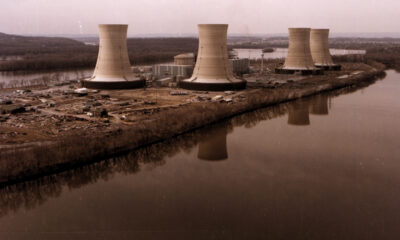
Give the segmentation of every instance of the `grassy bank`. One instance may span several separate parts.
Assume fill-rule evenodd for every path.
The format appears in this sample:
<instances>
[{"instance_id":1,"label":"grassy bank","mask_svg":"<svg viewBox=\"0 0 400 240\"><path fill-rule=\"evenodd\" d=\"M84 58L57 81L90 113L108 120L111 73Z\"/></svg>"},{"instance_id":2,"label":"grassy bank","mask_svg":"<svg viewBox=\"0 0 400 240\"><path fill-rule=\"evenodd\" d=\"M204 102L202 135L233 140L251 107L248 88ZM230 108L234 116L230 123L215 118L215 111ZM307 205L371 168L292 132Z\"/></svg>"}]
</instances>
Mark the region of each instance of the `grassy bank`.
<instances>
[{"instance_id":1,"label":"grassy bank","mask_svg":"<svg viewBox=\"0 0 400 240\"><path fill-rule=\"evenodd\" d=\"M150 119L130 126L124 126L113 132L103 135L99 138L94 137L88 132L84 132L79 137L73 136L64 138L51 145L38 146L22 151L15 149L0 152L0 182L4 183L23 180L40 176L53 172L57 172L123 153L158 142L227 118L256 109L308 96L322 92L355 85L360 85L370 82L383 74L384 65L373 63L375 69L347 78L324 81L306 81L300 84L292 83L280 88L270 89L259 88L244 92L245 99L231 104L218 102L200 102L188 104L177 108L172 108L152 115Z\"/></svg>"}]
</instances>

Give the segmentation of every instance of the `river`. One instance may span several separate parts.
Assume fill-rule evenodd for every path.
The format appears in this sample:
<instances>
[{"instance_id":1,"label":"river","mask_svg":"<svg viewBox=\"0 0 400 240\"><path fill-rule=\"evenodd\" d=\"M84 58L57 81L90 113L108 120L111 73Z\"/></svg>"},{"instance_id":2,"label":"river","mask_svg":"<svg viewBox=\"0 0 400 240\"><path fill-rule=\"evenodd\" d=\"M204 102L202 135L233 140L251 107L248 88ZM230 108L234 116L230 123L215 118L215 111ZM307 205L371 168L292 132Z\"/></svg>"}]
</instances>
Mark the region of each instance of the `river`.
<instances>
[{"instance_id":1,"label":"river","mask_svg":"<svg viewBox=\"0 0 400 240\"><path fill-rule=\"evenodd\" d=\"M400 74L390 69L385 77L362 89L348 88L262 109L235 117L219 123L120 157L111 159L77 169L0 189L0 239L353 239L400 239L400 205L400 103L398 95L400 88Z\"/></svg>"},{"instance_id":2,"label":"river","mask_svg":"<svg viewBox=\"0 0 400 240\"><path fill-rule=\"evenodd\" d=\"M233 49L236 53L238 58L260 59L261 59L262 49ZM274 52L268 52L264 53L264 59L275 59L286 58L288 52L288 48L274 48ZM331 56L332 55L352 55L354 54L359 55L363 55L367 52L365 50L361 50L341 49L330 49Z\"/></svg>"}]
</instances>

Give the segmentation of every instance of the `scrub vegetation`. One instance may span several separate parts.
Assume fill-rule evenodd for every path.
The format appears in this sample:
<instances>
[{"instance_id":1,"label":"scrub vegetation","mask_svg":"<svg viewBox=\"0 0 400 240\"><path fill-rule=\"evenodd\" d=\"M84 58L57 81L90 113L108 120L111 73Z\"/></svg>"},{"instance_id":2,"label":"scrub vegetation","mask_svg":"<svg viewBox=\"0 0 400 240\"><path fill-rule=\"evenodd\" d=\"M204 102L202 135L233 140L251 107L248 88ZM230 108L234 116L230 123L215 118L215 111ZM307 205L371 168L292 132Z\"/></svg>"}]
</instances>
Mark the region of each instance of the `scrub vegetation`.
<instances>
[{"instance_id":1,"label":"scrub vegetation","mask_svg":"<svg viewBox=\"0 0 400 240\"><path fill-rule=\"evenodd\" d=\"M92 68L96 63L98 51L98 46L94 45L86 45L85 43L66 38L40 37L28 37L4 34L0 32L0 71L31 71L44 70L67 69ZM160 62L171 61L175 55L185 52L193 52L197 51L198 40L194 38L132 38L127 40L128 52L131 64L150 64Z\"/></svg>"}]
</instances>

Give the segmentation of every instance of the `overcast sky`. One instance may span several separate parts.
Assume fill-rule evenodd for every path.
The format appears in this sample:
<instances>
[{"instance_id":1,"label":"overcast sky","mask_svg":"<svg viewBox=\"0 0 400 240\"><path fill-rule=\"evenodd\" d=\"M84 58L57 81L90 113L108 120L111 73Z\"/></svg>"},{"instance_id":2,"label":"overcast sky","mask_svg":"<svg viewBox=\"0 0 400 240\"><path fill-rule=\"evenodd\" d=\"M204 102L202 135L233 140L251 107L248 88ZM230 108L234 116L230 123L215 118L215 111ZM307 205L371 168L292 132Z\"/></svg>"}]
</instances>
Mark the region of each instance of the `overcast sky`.
<instances>
[{"instance_id":1,"label":"overcast sky","mask_svg":"<svg viewBox=\"0 0 400 240\"><path fill-rule=\"evenodd\" d=\"M129 24L129 35L146 34L188 34L197 33L196 23L229 23L229 33L252 34L286 33L288 27L300 27L331 28L331 32L349 33L370 32L400 32L400 0L297 0L186 0L0 0L0 32L15 34L97 34L97 23L122 23Z\"/></svg>"}]
</instances>

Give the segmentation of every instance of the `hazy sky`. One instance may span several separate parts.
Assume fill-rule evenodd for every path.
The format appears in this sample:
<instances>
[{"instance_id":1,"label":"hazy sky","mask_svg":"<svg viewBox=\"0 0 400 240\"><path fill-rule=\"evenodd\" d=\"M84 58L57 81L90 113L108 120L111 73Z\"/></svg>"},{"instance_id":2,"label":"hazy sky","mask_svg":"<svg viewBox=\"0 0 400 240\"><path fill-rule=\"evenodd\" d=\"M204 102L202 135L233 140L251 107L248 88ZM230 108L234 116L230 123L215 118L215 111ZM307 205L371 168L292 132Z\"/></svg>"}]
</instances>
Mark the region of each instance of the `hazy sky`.
<instances>
[{"instance_id":1,"label":"hazy sky","mask_svg":"<svg viewBox=\"0 0 400 240\"><path fill-rule=\"evenodd\" d=\"M97 34L97 23L129 23L129 35L142 34L184 34L197 33L196 23L229 23L229 33L252 34L285 33L288 27L316 27L331 28L331 32L400 32L400 0L297 0L199 0L0 0L0 32L15 34Z\"/></svg>"}]
</instances>

